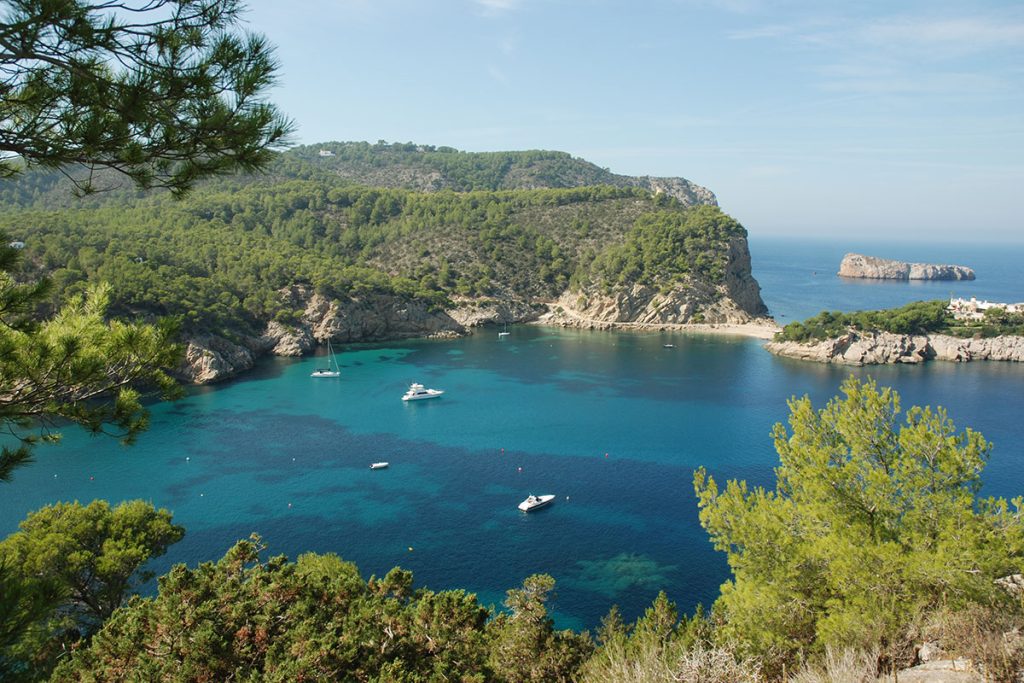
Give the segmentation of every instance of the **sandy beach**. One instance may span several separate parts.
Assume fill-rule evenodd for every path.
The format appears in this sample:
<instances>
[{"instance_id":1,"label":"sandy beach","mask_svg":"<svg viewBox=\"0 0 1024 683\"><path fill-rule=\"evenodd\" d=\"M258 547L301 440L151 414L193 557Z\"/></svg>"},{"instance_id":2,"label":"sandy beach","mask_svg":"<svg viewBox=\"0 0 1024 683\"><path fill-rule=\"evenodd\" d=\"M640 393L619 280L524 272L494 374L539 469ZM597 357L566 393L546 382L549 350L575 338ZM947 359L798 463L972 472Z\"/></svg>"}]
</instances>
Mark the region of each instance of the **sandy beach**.
<instances>
[{"instance_id":1,"label":"sandy beach","mask_svg":"<svg viewBox=\"0 0 1024 683\"><path fill-rule=\"evenodd\" d=\"M697 323L691 324L614 322L585 318L563 310L559 313L549 312L529 324L548 325L586 329L650 331L668 331L685 333L741 336L770 340L782 329L772 318L757 318L748 323Z\"/></svg>"}]
</instances>

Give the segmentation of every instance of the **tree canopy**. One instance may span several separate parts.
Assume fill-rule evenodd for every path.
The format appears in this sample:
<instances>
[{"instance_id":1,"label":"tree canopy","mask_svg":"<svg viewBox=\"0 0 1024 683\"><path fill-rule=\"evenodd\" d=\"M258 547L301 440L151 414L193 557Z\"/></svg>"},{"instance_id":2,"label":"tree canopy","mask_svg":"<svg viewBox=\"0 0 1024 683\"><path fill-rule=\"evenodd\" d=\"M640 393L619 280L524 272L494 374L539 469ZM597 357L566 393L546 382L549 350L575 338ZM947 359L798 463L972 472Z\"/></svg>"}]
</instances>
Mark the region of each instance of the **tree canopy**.
<instances>
[{"instance_id":1,"label":"tree canopy","mask_svg":"<svg viewBox=\"0 0 1024 683\"><path fill-rule=\"evenodd\" d=\"M524 300L557 298L570 285L597 282L619 286L625 269L643 271L645 283L669 286L685 277L720 282L729 258L729 240L746 232L716 207L685 208L678 202L633 188L595 187L563 189L421 193L408 190L350 186L326 175L309 180L289 178L224 178L201 185L187 198L104 196L85 200L72 215L56 191L32 184L38 174L25 175L28 190L22 196L13 182L7 200L27 207L0 212L0 227L25 243L26 276L52 276L54 303L98 280L113 284L113 315L178 315L186 331L262 333L267 321L293 322L293 303L280 292L291 285L307 286L330 298L344 300L371 293L417 299L430 306L450 305L456 297L505 297Z\"/></svg>"},{"instance_id":2,"label":"tree canopy","mask_svg":"<svg viewBox=\"0 0 1024 683\"><path fill-rule=\"evenodd\" d=\"M0 426L20 443L17 447L5 444L0 451L0 481L9 481L14 468L31 460L31 447L41 440L53 441L60 437L53 429L61 420L76 423L96 433L111 431L130 443L148 425L148 414L141 401L143 391L154 390L167 399L175 396L181 391L164 370L177 362L181 349L172 342L175 327L167 322L153 325L106 320L105 314L111 298L109 285L93 285L83 294L72 298L55 316L40 323L31 315L48 288L42 284L26 285L18 283L2 266L13 262L17 255L13 249L0 246Z\"/></svg>"},{"instance_id":3,"label":"tree canopy","mask_svg":"<svg viewBox=\"0 0 1024 683\"><path fill-rule=\"evenodd\" d=\"M30 514L20 525L20 530L0 542L0 585L5 589L0 605L11 613L0 612L0 676L37 680L54 666L57 659L87 640L139 586L153 578L153 573L144 568L150 559L164 554L169 546L182 539L185 529L172 523L170 512L136 499L111 508L107 501L95 501L86 506L76 503L57 503Z\"/></svg>"},{"instance_id":4,"label":"tree canopy","mask_svg":"<svg viewBox=\"0 0 1024 683\"><path fill-rule=\"evenodd\" d=\"M913 302L899 308L848 313L836 311L824 311L803 321L789 323L776 336L776 341L792 341L803 342L828 339L844 335L850 329L869 332L880 331L908 335L921 335L939 333L962 337L1007 335L1024 335L1024 314L1007 312L1004 308L994 307L986 310L982 320L974 321L955 319L945 300Z\"/></svg>"},{"instance_id":5,"label":"tree canopy","mask_svg":"<svg viewBox=\"0 0 1024 683\"><path fill-rule=\"evenodd\" d=\"M0 177L16 175L25 163L63 170L70 164L83 164L87 172L65 171L83 194L98 190L92 170L106 168L120 172L142 187L165 187L178 194L188 191L198 179L242 169L254 170L267 164L272 148L283 143L293 126L263 97L274 82L277 65L265 38L239 31L240 0L144 0L117 2L78 0L5 0L0 37Z\"/></svg>"},{"instance_id":6,"label":"tree canopy","mask_svg":"<svg viewBox=\"0 0 1024 683\"><path fill-rule=\"evenodd\" d=\"M723 491L703 468L694 475L701 520L716 548L726 553L734 578L723 587L714 610L723 623L719 635L774 668L832 647L893 647L904 642L905 627L933 609L981 604L1019 609L993 580L1020 571L1024 550L1024 526L1018 516L1022 500L975 499L991 446L973 429L957 430L943 409L912 407L901 417L898 393L850 378L842 386L843 398L832 399L824 409L815 410L808 397L790 400L789 428L777 423L772 433L780 459L775 490L748 487L745 482L730 481Z\"/></svg>"},{"instance_id":7,"label":"tree canopy","mask_svg":"<svg viewBox=\"0 0 1024 683\"><path fill-rule=\"evenodd\" d=\"M478 604L474 595L458 590L436 592L413 588L411 573L396 567L384 577L362 580L355 565L335 555L302 554L294 563L281 556L264 559L261 539L255 537L238 543L219 561L190 569L180 564L159 580L159 593L153 598L133 598L127 607L115 613L88 648L82 648L54 674L57 680L118 680L126 674L145 680L255 680L278 681L316 680L389 681L568 681L591 649L588 635L554 632L542 605L554 582L546 576L529 577L520 590L509 591L510 615L500 615L488 623L490 611Z\"/></svg>"}]
</instances>

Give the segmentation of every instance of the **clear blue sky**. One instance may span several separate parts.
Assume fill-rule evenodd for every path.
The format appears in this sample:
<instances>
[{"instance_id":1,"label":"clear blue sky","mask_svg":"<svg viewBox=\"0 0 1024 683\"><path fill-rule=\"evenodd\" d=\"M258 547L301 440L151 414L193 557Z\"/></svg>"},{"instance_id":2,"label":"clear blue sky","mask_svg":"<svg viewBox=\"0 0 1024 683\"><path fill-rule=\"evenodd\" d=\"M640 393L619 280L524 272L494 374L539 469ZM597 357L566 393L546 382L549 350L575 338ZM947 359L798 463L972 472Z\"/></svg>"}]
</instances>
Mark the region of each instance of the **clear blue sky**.
<instances>
[{"instance_id":1,"label":"clear blue sky","mask_svg":"<svg viewBox=\"0 0 1024 683\"><path fill-rule=\"evenodd\" d=\"M716 192L721 206L754 233L1024 241L1024 2L866 2L719 0L249 0L248 24L276 44L283 71L273 98L298 124L297 143L337 140L410 141L476 151L549 149L565 151L626 175L683 176Z\"/></svg>"}]
</instances>

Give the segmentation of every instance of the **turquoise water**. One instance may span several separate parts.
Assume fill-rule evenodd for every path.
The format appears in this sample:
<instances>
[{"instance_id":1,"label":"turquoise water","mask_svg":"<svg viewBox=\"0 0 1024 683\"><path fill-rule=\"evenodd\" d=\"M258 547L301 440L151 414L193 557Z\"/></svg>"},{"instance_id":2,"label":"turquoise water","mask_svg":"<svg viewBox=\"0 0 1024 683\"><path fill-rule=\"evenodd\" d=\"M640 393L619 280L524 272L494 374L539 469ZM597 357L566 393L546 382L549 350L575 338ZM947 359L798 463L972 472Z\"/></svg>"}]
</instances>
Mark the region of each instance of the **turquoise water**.
<instances>
[{"instance_id":1,"label":"turquoise water","mask_svg":"<svg viewBox=\"0 0 1024 683\"><path fill-rule=\"evenodd\" d=\"M27 512L56 500L143 498L170 509L188 533L155 568L219 558L235 540L259 531L273 553L332 552L356 562L366 575L384 573L397 564L413 571L420 586L468 588L491 604L531 573L548 572L557 579L556 613L560 626L593 627L614 602L633 618L663 589L686 610L713 601L728 570L699 527L691 481L693 469L704 464L714 476L770 485L776 458L768 435L774 422L786 419L786 399L806 393L822 404L851 370L773 358L753 339L691 335L588 332L517 326L500 341L492 329L454 341L414 341L345 348L339 355L341 379L311 379L317 359L271 359L241 380L193 391L182 401L154 406L152 428L131 449L69 429L61 445L39 449L38 463L18 471L14 483L3 487L0 533L11 533ZM899 388L906 404L944 404L958 425L971 425L997 444L985 477L985 493L1008 496L1021 494L1023 366L999 363L959 365L934 363L923 367L880 367L852 372ZM782 242L752 242L755 270L772 311L798 316L806 309L883 307L921 288L840 283L824 269L832 246L810 245L799 252ZM413 380L448 392L440 399L403 404L399 397ZM1005 299L1024 300L1011 267L1003 277L988 278L987 286ZM515 507L528 493L557 493L553 507L524 516ZM986 264L1009 264L1006 249L990 252ZM388 460L391 468L372 472L369 463Z\"/></svg>"}]
</instances>

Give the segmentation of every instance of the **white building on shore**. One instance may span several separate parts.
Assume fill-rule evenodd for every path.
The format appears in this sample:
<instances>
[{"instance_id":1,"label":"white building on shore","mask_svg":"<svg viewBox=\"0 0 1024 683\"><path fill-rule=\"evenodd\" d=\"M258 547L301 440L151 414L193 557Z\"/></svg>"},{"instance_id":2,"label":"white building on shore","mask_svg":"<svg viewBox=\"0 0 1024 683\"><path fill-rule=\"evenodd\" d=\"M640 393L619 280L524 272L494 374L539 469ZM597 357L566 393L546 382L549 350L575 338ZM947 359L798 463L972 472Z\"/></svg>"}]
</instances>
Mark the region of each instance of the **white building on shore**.
<instances>
[{"instance_id":1,"label":"white building on shore","mask_svg":"<svg viewBox=\"0 0 1024 683\"><path fill-rule=\"evenodd\" d=\"M975 296L969 299L959 298L951 298L948 309L953 313L954 318L964 320L983 320L985 310L996 308L1002 309L1009 313L1024 313L1024 303L1010 303L990 302L986 300L978 301Z\"/></svg>"}]
</instances>

